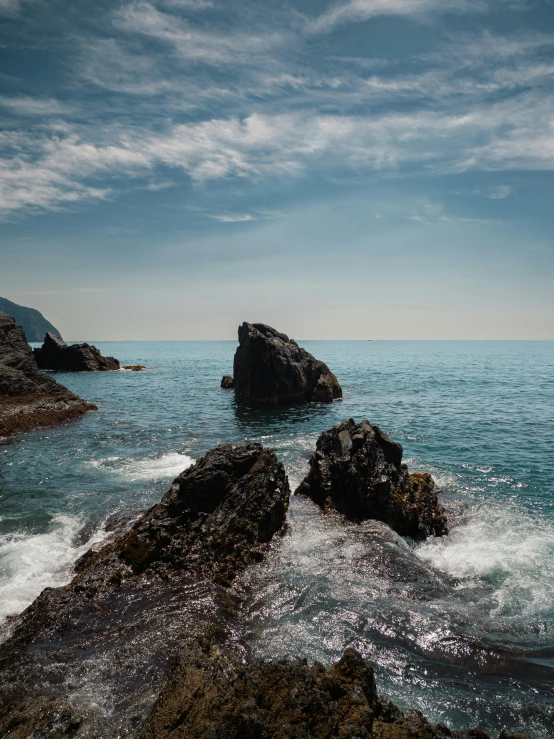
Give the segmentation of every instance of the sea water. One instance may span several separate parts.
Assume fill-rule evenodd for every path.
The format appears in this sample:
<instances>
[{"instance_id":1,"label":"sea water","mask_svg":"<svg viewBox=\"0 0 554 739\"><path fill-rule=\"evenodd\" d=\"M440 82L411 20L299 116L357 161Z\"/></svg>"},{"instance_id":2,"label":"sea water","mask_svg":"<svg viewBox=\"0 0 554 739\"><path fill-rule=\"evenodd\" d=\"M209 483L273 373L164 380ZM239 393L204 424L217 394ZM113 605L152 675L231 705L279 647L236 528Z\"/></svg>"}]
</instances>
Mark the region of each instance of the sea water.
<instances>
[{"instance_id":1,"label":"sea water","mask_svg":"<svg viewBox=\"0 0 554 739\"><path fill-rule=\"evenodd\" d=\"M57 373L55 378L100 408L76 423L22 436L0 448L0 622L21 611L46 587L68 582L75 559L108 536L111 520L139 512L160 499L174 477L217 443L254 439L274 449L286 468L293 489L301 480L319 433L345 418L369 419L402 444L411 471L431 471L452 524L450 536L418 544L399 538L380 523L350 524L337 515L323 515L308 499L292 498L287 535L275 541L265 561L251 568L244 579L251 595L243 617L256 655L269 658L292 654L331 664L349 644L358 648L374 667L379 690L403 708L420 708L430 719L461 728L478 725L496 735L501 727L526 730L534 739L554 737L554 342L483 342L305 341L300 344L330 365L342 384L345 400L328 406L319 404L283 409L248 409L236 405L233 392L219 389L222 374L231 374L235 342L95 342L104 354L116 355L123 363L148 365L145 372Z\"/></svg>"}]
</instances>

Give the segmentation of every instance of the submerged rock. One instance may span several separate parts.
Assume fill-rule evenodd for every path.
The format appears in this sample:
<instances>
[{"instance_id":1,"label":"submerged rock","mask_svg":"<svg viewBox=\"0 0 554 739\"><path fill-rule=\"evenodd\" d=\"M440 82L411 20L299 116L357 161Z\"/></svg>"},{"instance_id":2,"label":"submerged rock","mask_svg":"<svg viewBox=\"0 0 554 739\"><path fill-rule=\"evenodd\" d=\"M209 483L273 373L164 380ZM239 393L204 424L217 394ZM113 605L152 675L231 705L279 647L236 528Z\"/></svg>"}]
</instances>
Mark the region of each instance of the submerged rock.
<instances>
[{"instance_id":1,"label":"submerged rock","mask_svg":"<svg viewBox=\"0 0 554 739\"><path fill-rule=\"evenodd\" d=\"M306 495L321 507L332 507L352 520L375 519L386 523L399 534L421 540L431 535L440 536L448 533L446 514L438 500L431 475L424 473L409 473L406 465L401 463L403 450L401 445L393 441L377 426L365 420L358 425L351 418L321 434L317 442L315 454L311 458L309 472L295 493Z\"/></svg>"},{"instance_id":2,"label":"submerged rock","mask_svg":"<svg viewBox=\"0 0 554 739\"><path fill-rule=\"evenodd\" d=\"M264 324L243 323L238 332L239 346L236 351L234 361L234 377L236 398L240 401L261 405L293 404L313 401L328 403L342 398L342 389L336 377L322 361L316 359L287 336Z\"/></svg>"},{"instance_id":3,"label":"submerged rock","mask_svg":"<svg viewBox=\"0 0 554 739\"><path fill-rule=\"evenodd\" d=\"M97 406L82 399L39 371L22 327L10 316L0 312L0 437L44 427L53 426L81 416L89 410L95 410Z\"/></svg>"},{"instance_id":4,"label":"submerged rock","mask_svg":"<svg viewBox=\"0 0 554 739\"><path fill-rule=\"evenodd\" d=\"M60 338L50 332L46 334L42 348L38 348L33 350L38 367L45 370L64 371L108 371L121 369L119 361L113 357L104 357L97 348L86 343L68 345Z\"/></svg>"},{"instance_id":5,"label":"submerged rock","mask_svg":"<svg viewBox=\"0 0 554 739\"><path fill-rule=\"evenodd\" d=\"M226 375L222 377L221 384L221 388L226 389L234 389L235 385L233 377Z\"/></svg>"}]
</instances>

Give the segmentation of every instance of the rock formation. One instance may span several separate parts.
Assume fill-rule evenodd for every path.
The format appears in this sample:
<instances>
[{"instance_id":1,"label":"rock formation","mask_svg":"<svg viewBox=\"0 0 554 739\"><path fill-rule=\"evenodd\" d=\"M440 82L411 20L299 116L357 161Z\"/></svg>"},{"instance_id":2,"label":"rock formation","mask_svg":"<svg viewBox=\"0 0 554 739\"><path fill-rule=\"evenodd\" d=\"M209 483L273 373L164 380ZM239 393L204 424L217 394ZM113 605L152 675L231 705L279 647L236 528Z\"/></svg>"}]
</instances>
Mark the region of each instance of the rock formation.
<instances>
[{"instance_id":1,"label":"rock formation","mask_svg":"<svg viewBox=\"0 0 554 739\"><path fill-rule=\"evenodd\" d=\"M40 342L44 336L46 332L50 332L57 336L61 337L60 333L38 310L17 304L5 298L0 297L0 311L13 317L18 324L21 325L29 342Z\"/></svg>"},{"instance_id":2,"label":"rock formation","mask_svg":"<svg viewBox=\"0 0 554 739\"><path fill-rule=\"evenodd\" d=\"M247 666L242 665L223 653L206 638L183 649L173 674L167 682L146 725L139 735L139 739L490 739L489 735L479 730L451 731L445 726L430 724L418 710L404 714L389 701L378 696L372 669L355 649L348 648L340 660L327 669L321 664L308 665L306 660L289 658L273 662L257 661ZM499 739L530 739L524 735L516 735L503 732Z\"/></svg>"},{"instance_id":3,"label":"rock formation","mask_svg":"<svg viewBox=\"0 0 554 739\"><path fill-rule=\"evenodd\" d=\"M15 622L11 636L0 648L0 736L10 739L41 737L82 739L128 737L151 739L490 739L483 731L453 731L430 723L417 711L404 714L389 701L378 696L372 669L352 647L330 669L294 657L272 662L246 659L236 635L240 588L229 592L228 585L248 564L261 559L272 537L284 529L290 490L284 470L273 453L256 443L218 446L177 478L166 495L126 531L96 552L87 553L77 564L78 573L68 586L45 590ZM529 739L504 733L501 739Z\"/></svg>"},{"instance_id":4,"label":"rock formation","mask_svg":"<svg viewBox=\"0 0 554 739\"><path fill-rule=\"evenodd\" d=\"M42 347L33 350L38 367L43 370L66 371L107 371L120 369L120 362L113 357L104 357L97 348L86 343L68 345L60 338L49 332L46 336Z\"/></svg>"},{"instance_id":5,"label":"rock formation","mask_svg":"<svg viewBox=\"0 0 554 739\"><path fill-rule=\"evenodd\" d=\"M0 648L0 737L56 736L99 737L135 736L174 664L181 645L190 638L203 633L220 633L234 605L227 588L235 576L250 563L261 559L270 539L284 526L290 491L284 469L273 453L253 443L219 446L177 477L167 494L129 529L95 552L86 553L76 565L77 574L69 585L55 589L47 588L14 623L11 636ZM86 690L113 691L111 711L94 712L88 701L68 700L68 683Z\"/></svg>"},{"instance_id":6,"label":"rock formation","mask_svg":"<svg viewBox=\"0 0 554 739\"><path fill-rule=\"evenodd\" d=\"M221 388L226 389L234 389L235 385L233 377L226 375L222 377L221 384Z\"/></svg>"},{"instance_id":7,"label":"rock formation","mask_svg":"<svg viewBox=\"0 0 554 739\"><path fill-rule=\"evenodd\" d=\"M33 357L32 351L28 344L22 327L10 316L0 312L0 437L44 427L56 425L81 416L89 410L97 409L95 405L83 400L49 377L40 372Z\"/></svg>"},{"instance_id":8,"label":"rock formation","mask_svg":"<svg viewBox=\"0 0 554 739\"><path fill-rule=\"evenodd\" d=\"M325 432L318 438L315 455L311 456L309 473L295 492L308 496L322 508L331 507L353 520L375 519L386 523L399 534L421 540L431 535L440 536L448 532L445 512L439 504L431 475L424 473L409 473L406 465L401 463L403 450L401 445L393 441L376 425L363 421L358 425L351 418Z\"/></svg>"},{"instance_id":9,"label":"rock formation","mask_svg":"<svg viewBox=\"0 0 554 739\"><path fill-rule=\"evenodd\" d=\"M234 381L237 400L248 403L260 405L272 405L301 403L310 401L329 403L342 397L342 389L336 377L323 362L316 359L287 336L264 324L254 324L244 323L238 329L239 345L236 351L234 361Z\"/></svg>"}]
</instances>

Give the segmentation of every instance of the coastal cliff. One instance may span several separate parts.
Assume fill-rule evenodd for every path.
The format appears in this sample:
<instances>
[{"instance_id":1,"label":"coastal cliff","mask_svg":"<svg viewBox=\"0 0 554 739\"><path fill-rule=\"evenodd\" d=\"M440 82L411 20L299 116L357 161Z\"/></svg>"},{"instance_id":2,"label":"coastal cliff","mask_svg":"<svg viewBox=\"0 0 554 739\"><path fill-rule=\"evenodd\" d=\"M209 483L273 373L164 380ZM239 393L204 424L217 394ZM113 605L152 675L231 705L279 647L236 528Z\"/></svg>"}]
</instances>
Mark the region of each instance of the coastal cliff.
<instances>
[{"instance_id":1,"label":"coastal cliff","mask_svg":"<svg viewBox=\"0 0 554 739\"><path fill-rule=\"evenodd\" d=\"M12 316L19 325L21 325L29 342L41 342L46 333L49 332L61 338L61 332L37 310L33 308L22 306L7 299L0 297L0 312Z\"/></svg>"},{"instance_id":2,"label":"coastal cliff","mask_svg":"<svg viewBox=\"0 0 554 739\"><path fill-rule=\"evenodd\" d=\"M22 327L15 322L14 318L4 313L0 313L0 437L44 427L53 426L81 416L88 411L97 409L95 405L82 399L52 379L39 371Z\"/></svg>"}]
</instances>

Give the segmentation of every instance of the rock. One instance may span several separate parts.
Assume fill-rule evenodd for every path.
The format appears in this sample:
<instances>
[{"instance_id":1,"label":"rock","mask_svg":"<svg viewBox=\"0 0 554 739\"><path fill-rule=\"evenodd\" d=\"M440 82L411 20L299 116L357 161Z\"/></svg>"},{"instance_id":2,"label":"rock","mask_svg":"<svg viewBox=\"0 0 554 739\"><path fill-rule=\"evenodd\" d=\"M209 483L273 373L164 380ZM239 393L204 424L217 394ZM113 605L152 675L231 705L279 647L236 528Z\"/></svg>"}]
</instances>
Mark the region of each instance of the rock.
<instances>
[{"instance_id":1,"label":"rock","mask_svg":"<svg viewBox=\"0 0 554 739\"><path fill-rule=\"evenodd\" d=\"M254 324L244 323L238 329L239 345L236 351L234 361L234 375L236 398L243 402L261 405L293 404L313 401L328 403L342 398L342 389L336 377L331 372L325 363L316 359L287 336L264 324Z\"/></svg>"},{"instance_id":2,"label":"rock","mask_svg":"<svg viewBox=\"0 0 554 739\"><path fill-rule=\"evenodd\" d=\"M97 737L137 736L137 720L142 725L172 668L184 641L203 632L220 633L235 607L228 585L248 564L260 560L274 534L284 527L290 492L285 470L273 453L258 444L223 445L211 451L176 479L165 496L121 535L79 560L77 576L64 588L47 588L16 621L10 638L0 646L0 737L58 736ZM114 697L109 711L96 710L97 701L112 689ZM84 698L67 700L67 684L83 687ZM58 733L48 733L53 725Z\"/></svg>"},{"instance_id":3,"label":"rock","mask_svg":"<svg viewBox=\"0 0 554 739\"><path fill-rule=\"evenodd\" d=\"M197 642L187 645L179 655L179 659L138 739L490 739L489 735L479 730L453 731L444 726L430 724L418 710L404 714L389 701L378 696L372 669L355 649L349 647L340 659L328 669L317 663L310 667L304 659L288 658L272 662L256 661L246 666L235 661L207 639L201 637Z\"/></svg>"},{"instance_id":4,"label":"rock","mask_svg":"<svg viewBox=\"0 0 554 739\"><path fill-rule=\"evenodd\" d=\"M401 445L393 441L378 427L365 420L358 425L351 418L321 434L317 442L315 454L311 458L309 472L295 493L306 495L323 508L331 507L355 521L374 519L385 522L400 535L422 540L431 535L440 536L448 533L446 515L438 500L431 475L424 473L409 473L406 465L401 463L403 451Z\"/></svg>"},{"instance_id":5,"label":"rock","mask_svg":"<svg viewBox=\"0 0 554 739\"><path fill-rule=\"evenodd\" d=\"M40 342L44 336L46 332L51 332L57 336L61 336L60 332L36 309L22 306L4 298L0 297L0 311L14 318L17 323L22 326L28 342Z\"/></svg>"},{"instance_id":6,"label":"rock","mask_svg":"<svg viewBox=\"0 0 554 739\"><path fill-rule=\"evenodd\" d=\"M81 416L88 411L97 409L95 405L83 400L52 379L39 371L23 330L11 316L0 312L0 437L44 427L53 426Z\"/></svg>"},{"instance_id":7,"label":"rock","mask_svg":"<svg viewBox=\"0 0 554 739\"><path fill-rule=\"evenodd\" d=\"M52 333L47 333L42 348L33 350L38 367L43 370L66 371L108 371L120 369L119 361L113 357L104 357L97 348L87 343L68 345L61 339Z\"/></svg>"},{"instance_id":8,"label":"rock","mask_svg":"<svg viewBox=\"0 0 554 739\"><path fill-rule=\"evenodd\" d=\"M127 365L123 366L123 369L132 371L136 372L145 370L148 367L141 365ZM114 358L110 358L108 359L112 359Z\"/></svg>"},{"instance_id":9,"label":"rock","mask_svg":"<svg viewBox=\"0 0 554 739\"><path fill-rule=\"evenodd\" d=\"M221 388L226 389L234 389L235 385L233 377L226 375L222 377L221 384Z\"/></svg>"}]
</instances>

